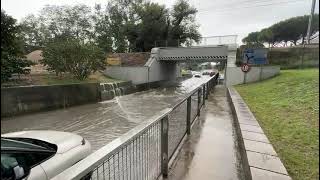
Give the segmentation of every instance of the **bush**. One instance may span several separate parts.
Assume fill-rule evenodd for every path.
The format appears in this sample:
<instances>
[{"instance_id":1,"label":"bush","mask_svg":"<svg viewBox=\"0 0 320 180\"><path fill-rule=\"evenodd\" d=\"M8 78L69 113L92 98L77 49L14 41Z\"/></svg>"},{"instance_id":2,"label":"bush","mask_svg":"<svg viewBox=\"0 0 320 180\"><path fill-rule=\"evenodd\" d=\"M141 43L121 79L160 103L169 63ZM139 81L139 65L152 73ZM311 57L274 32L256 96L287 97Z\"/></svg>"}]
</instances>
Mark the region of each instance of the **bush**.
<instances>
[{"instance_id":1,"label":"bush","mask_svg":"<svg viewBox=\"0 0 320 180\"><path fill-rule=\"evenodd\" d=\"M20 27L16 25L16 20L9 16L2 10L1 11L1 82L5 82L9 80L12 76L14 74L27 74L31 71L25 67L35 64L23 58L22 47L23 43L19 37L20 33Z\"/></svg>"},{"instance_id":2,"label":"bush","mask_svg":"<svg viewBox=\"0 0 320 180\"><path fill-rule=\"evenodd\" d=\"M57 75L58 75L64 72L68 72L75 76L77 79L82 80L86 79L90 74L100 69L103 69L105 64L104 60L105 58L103 51L94 44L90 42L86 43L80 40L72 38L56 37L51 42L47 43L44 49L43 54L44 59L40 62L47 66L48 70L55 71Z\"/></svg>"}]
</instances>

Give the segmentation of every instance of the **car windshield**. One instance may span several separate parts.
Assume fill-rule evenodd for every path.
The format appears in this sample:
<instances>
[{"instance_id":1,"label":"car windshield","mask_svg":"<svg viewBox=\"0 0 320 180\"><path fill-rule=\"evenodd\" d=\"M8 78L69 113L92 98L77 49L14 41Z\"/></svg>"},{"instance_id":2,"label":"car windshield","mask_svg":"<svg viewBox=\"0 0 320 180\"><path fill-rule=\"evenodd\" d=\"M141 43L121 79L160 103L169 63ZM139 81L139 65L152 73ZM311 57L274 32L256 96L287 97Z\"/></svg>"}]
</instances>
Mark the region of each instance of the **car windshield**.
<instances>
[{"instance_id":1,"label":"car windshield","mask_svg":"<svg viewBox=\"0 0 320 180\"><path fill-rule=\"evenodd\" d=\"M56 146L46 142L34 139L26 138L1 138L1 150L17 150L34 151L56 152Z\"/></svg>"}]
</instances>

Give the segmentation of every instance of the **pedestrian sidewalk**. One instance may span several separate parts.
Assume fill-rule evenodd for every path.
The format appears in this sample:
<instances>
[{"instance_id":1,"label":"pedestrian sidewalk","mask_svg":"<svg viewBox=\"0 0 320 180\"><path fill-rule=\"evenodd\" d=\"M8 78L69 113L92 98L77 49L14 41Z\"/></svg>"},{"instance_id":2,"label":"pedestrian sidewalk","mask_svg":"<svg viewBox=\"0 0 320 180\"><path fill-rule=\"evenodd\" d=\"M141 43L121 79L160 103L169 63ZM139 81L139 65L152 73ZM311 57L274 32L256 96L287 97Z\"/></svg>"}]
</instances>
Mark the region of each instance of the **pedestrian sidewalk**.
<instances>
[{"instance_id":1,"label":"pedestrian sidewalk","mask_svg":"<svg viewBox=\"0 0 320 180\"><path fill-rule=\"evenodd\" d=\"M227 101L226 93L226 89L224 86L218 85L209 96L205 106L201 112L200 117L195 123L190 135L182 146L181 150L169 171L168 179L173 180L236 180L243 179L243 172L239 160L240 154L239 154L236 142L236 134L234 130L231 110Z\"/></svg>"}]
</instances>

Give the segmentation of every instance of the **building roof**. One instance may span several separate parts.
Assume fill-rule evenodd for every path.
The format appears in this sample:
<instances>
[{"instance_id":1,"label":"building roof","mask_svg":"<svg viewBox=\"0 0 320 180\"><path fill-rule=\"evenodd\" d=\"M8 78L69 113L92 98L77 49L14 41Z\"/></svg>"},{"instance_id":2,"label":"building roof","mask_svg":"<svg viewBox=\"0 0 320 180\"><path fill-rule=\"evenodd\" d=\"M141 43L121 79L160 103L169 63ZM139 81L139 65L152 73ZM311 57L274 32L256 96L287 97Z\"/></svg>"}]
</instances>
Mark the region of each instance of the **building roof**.
<instances>
[{"instance_id":1,"label":"building roof","mask_svg":"<svg viewBox=\"0 0 320 180\"><path fill-rule=\"evenodd\" d=\"M39 63L40 62L38 61L43 59L42 54L42 50L36 50L34 51L33 51L30 53L26 55L26 58L31 61L35 63Z\"/></svg>"}]
</instances>

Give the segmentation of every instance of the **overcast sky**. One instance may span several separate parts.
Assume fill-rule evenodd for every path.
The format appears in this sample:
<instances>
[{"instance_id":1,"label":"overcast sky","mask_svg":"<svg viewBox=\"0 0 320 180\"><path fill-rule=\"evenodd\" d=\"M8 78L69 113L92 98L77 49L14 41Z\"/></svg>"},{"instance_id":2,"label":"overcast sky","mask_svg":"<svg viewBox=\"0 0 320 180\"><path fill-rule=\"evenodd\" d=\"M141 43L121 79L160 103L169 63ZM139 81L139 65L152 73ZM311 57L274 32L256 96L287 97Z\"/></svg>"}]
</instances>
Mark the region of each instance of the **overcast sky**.
<instances>
[{"instance_id":1,"label":"overcast sky","mask_svg":"<svg viewBox=\"0 0 320 180\"><path fill-rule=\"evenodd\" d=\"M240 43L242 38L251 32L260 30L277 22L291 17L310 14L312 0L189 0L190 4L196 7L199 11L197 15L197 21L200 25L200 32L204 37L208 36L231 35L238 35L237 41ZM94 7L95 3L106 4L107 0L1 0L1 7L10 15L19 20L28 14L33 13L37 13L45 4L56 5L66 5L64 4L73 5L79 3ZM164 4L168 7L172 7L174 0L151 0L157 3ZM316 0L316 6L315 13L319 13L319 0Z\"/></svg>"}]
</instances>

